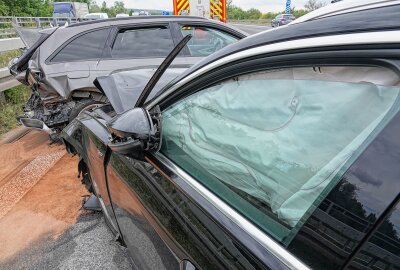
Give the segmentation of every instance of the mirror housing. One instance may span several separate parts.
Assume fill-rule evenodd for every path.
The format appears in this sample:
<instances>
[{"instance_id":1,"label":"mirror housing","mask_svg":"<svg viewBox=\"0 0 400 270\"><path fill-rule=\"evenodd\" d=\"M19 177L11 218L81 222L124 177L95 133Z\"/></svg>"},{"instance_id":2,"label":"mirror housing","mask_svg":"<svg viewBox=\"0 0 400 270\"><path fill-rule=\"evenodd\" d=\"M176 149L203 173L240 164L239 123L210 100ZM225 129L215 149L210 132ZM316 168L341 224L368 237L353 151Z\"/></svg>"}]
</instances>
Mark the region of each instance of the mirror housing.
<instances>
[{"instance_id":1,"label":"mirror housing","mask_svg":"<svg viewBox=\"0 0 400 270\"><path fill-rule=\"evenodd\" d=\"M112 151L139 160L144 160L144 152L153 150L158 151L160 147L160 112L157 106L153 113L151 113L142 108L136 107L116 116L106 123L108 129L111 135L111 139L108 145Z\"/></svg>"}]
</instances>

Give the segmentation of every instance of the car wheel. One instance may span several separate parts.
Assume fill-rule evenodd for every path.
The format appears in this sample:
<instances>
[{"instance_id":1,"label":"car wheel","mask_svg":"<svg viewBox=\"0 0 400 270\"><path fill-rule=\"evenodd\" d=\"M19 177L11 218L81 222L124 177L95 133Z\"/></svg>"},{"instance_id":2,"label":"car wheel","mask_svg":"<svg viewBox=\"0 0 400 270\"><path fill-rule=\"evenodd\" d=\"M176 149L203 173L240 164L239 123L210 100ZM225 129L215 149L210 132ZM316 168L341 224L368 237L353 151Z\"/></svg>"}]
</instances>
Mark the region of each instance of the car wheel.
<instances>
[{"instance_id":1,"label":"car wheel","mask_svg":"<svg viewBox=\"0 0 400 270\"><path fill-rule=\"evenodd\" d=\"M75 118L82 112L88 110L97 106L104 103L102 103L91 99L84 99L77 101L75 106L73 107L69 116L69 122L70 122Z\"/></svg>"}]
</instances>

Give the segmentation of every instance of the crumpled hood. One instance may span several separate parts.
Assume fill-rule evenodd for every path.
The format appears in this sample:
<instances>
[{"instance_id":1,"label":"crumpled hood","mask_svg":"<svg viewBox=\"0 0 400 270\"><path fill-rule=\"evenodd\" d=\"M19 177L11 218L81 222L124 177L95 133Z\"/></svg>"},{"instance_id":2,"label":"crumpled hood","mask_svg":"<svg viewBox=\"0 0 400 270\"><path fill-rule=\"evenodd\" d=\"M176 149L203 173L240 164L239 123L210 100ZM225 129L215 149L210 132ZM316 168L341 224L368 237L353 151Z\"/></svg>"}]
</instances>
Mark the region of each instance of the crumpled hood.
<instances>
[{"instance_id":1,"label":"crumpled hood","mask_svg":"<svg viewBox=\"0 0 400 270\"><path fill-rule=\"evenodd\" d=\"M149 68L147 69L129 70L116 73L106 76L98 77L95 82L96 87L106 95L117 114L120 114L128 110L133 108L142 91L156 70L155 68ZM149 100L168 83L187 69L185 68L173 68L173 67L166 70L166 71L152 90L147 100Z\"/></svg>"}]
</instances>

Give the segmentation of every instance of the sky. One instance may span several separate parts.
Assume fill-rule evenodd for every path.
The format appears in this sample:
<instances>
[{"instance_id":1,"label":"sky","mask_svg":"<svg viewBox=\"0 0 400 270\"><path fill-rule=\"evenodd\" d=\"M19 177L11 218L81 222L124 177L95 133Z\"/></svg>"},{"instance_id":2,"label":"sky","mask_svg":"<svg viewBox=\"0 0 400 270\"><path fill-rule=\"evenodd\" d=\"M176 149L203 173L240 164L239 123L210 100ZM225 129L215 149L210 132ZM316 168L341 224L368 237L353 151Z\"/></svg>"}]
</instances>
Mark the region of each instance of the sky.
<instances>
[{"instance_id":1,"label":"sky","mask_svg":"<svg viewBox=\"0 0 400 270\"><path fill-rule=\"evenodd\" d=\"M233 4L240 7L245 10L252 8L258 8L262 13L282 11L286 9L285 8L286 0L233 0ZM172 0L122 0L127 8L150 9L168 10L172 10ZM299 9L303 7L307 0L291 0L292 4L290 5ZM105 0L108 6L112 6L115 0ZM96 0L96 1L100 7L103 0ZM321 0L321 2L329 3L331 0Z\"/></svg>"}]
</instances>

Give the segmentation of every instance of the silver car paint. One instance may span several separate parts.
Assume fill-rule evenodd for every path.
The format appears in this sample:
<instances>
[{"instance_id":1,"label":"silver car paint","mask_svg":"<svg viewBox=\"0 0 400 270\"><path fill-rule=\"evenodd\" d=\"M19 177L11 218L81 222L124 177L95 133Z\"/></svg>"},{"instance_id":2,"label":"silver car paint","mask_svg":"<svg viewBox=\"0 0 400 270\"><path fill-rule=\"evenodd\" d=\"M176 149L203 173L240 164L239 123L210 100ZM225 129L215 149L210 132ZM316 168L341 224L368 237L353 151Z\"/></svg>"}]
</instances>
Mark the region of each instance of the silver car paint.
<instances>
[{"instance_id":1,"label":"silver car paint","mask_svg":"<svg viewBox=\"0 0 400 270\"><path fill-rule=\"evenodd\" d=\"M157 67L165 58L122 59L111 59L89 60L59 63L53 63L49 62L49 57L61 46L69 40L75 37L77 34L91 30L116 26L139 26L159 25L166 24L170 22L189 23L210 22L203 19L195 18L175 17L172 21L170 17L165 19L159 18L157 20L124 18L117 20L106 20L92 24L83 24L64 28L59 28L40 46L37 52L29 62L29 67L32 71L41 72L44 76L38 89L44 103L56 103L69 98L74 91L84 91L88 97L90 92L98 92L93 83L96 77L109 75L116 70L122 69ZM196 63L203 58L197 57L179 57L174 60L174 65L188 67ZM242 35L246 35L243 31L230 27ZM222 24L212 20L213 24Z\"/></svg>"}]
</instances>

